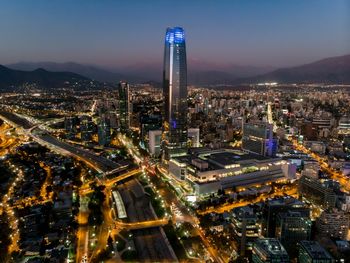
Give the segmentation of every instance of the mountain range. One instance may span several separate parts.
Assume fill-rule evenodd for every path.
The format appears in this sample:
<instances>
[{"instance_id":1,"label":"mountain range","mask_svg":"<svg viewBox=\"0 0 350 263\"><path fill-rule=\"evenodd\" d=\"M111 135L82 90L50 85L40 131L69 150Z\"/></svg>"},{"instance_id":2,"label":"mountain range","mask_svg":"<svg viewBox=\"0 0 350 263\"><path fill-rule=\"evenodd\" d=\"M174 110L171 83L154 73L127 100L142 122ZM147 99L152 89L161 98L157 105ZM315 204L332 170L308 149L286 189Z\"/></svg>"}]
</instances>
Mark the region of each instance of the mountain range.
<instances>
[{"instance_id":1,"label":"mountain range","mask_svg":"<svg viewBox=\"0 0 350 263\"><path fill-rule=\"evenodd\" d=\"M295 67L285 68L275 70L271 72L254 77L246 78L241 78L234 81L237 83L248 83L267 82L290 83L321 83L350 84L350 55L346 55L344 56L340 56L323 59L315 62Z\"/></svg>"},{"instance_id":2,"label":"mountain range","mask_svg":"<svg viewBox=\"0 0 350 263\"><path fill-rule=\"evenodd\" d=\"M152 81L161 82L162 70L162 65L155 63L138 64L121 68L109 69L93 65L85 65L72 62L61 63L49 62L21 62L13 64L5 65L12 69L27 71L32 71L38 68L43 68L49 71L58 72L73 72L101 82L118 82L121 80L127 80L132 83L140 83L152 80ZM233 65L225 65L225 66L194 60L188 60L188 84L216 84L221 81L227 82L231 82L238 78L257 76L255 75L266 73L273 69L270 67L260 67Z\"/></svg>"},{"instance_id":3,"label":"mountain range","mask_svg":"<svg viewBox=\"0 0 350 263\"><path fill-rule=\"evenodd\" d=\"M26 83L30 84L35 83L38 87L49 88L53 88L60 87L64 86L67 82L73 83L77 81L85 81L89 80L88 78L75 73L69 72L51 72L41 68L36 69L32 71L28 71L16 70L0 65L0 89L9 90L13 86L18 86Z\"/></svg>"},{"instance_id":4,"label":"mountain range","mask_svg":"<svg viewBox=\"0 0 350 263\"><path fill-rule=\"evenodd\" d=\"M188 79L188 84L201 85L226 84L230 85L266 82L291 83L329 83L350 84L350 55L334 57L324 59L311 63L299 66L286 68L276 69L269 67L261 67L230 65L220 66L189 60ZM108 82L115 83L121 80L126 80L132 83L140 83L150 81L161 82L161 65L153 64L141 64L134 66L121 69L106 69L98 66L90 65L85 65L72 62L63 63L47 62L21 62L15 64L7 65L7 67L0 66L0 88L5 86L16 85L26 82L30 83L35 82L42 86L50 86L54 87L60 85L65 81L93 79L102 82Z\"/></svg>"}]
</instances>

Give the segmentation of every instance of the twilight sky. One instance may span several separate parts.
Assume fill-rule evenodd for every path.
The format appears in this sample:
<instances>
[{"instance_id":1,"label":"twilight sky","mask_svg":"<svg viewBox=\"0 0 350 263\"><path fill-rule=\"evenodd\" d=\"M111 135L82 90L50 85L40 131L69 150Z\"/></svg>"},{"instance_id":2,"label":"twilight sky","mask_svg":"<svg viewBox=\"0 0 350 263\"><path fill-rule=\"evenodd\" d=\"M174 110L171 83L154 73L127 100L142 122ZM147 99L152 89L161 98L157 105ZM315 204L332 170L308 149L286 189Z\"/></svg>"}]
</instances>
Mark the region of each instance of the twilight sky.
<instances>
[{"instance_id":1,"label":"twilight sky","mask_svg":"<svg viewBox=\"0 0 350 263\"><path fill-rule=\"evenodd\" d=\"M301 64L332 56L350 54L350 1L343 0L219 0L97 0L0 0L0 65L22 61L48 61L63 62L70 61L116 67L154 63L161 63L165 31L167 26L183 26L186 32L188 59L195 62L212 64L220 66L225 64L285 66Z\"/></svg>"}]
</instances>

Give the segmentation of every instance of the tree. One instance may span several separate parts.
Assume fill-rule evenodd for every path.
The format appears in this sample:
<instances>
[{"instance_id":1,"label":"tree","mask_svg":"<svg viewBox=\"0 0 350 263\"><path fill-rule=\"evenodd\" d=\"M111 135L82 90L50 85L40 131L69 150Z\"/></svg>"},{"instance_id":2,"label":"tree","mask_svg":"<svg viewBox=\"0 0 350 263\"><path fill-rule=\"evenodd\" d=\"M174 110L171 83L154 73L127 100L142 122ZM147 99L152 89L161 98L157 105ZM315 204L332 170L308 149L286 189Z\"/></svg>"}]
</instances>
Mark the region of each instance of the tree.
<instances>
[{"instance_id":1,"label":"tree","mask_svg":"<svg viewBox=\"0 0 350 263\"><path fill-rule=\"evenodd\" d=\"M113 240L111 236L109 235L107 240L108 246L111 251L113 250Z\"/></svg>"}]
</instances>

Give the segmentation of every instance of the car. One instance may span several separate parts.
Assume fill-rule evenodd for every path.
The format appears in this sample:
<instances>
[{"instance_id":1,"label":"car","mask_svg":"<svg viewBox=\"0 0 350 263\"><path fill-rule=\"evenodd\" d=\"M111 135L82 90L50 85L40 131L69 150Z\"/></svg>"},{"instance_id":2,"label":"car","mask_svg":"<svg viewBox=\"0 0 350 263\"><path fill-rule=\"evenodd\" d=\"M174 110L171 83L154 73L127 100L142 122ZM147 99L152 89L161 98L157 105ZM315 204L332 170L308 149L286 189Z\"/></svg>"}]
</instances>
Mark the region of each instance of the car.
<instances>
[{"instance_id":1,"label":"car","mask_svg":"<svg viewBox=\"0 0 350 263\"><path fill-rule=\"evenodd\" d=\"M87 255L85 254L82 258L81 263L87 263L88 261Z\"/></svg>"}]
</instances>

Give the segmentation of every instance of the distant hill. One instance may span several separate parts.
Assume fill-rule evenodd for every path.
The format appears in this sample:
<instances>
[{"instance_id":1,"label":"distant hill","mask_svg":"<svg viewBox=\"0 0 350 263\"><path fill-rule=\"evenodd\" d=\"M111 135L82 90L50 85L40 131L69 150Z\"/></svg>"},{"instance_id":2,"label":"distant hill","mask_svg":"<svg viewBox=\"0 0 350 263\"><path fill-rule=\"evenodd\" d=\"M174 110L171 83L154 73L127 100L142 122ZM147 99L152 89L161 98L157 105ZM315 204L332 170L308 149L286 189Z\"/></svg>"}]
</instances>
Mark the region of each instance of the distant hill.
<instances>
[{"instance_id":1,"label":"distant hill","mask_svg":"<svg viewBox=\"0 0 350 263\"><path fill-rule=\"evenodd\" d=\"M259 67L230 64L217 64L195 59L188 58L187 64L187 80L189 85L205 85L221 83L233 83L238 78L242 78L255 76L269 72L275 68L269 66ZM144 63L141 63L116 69L115 70L126 75L133 75L145 81L150 80L161 82L162 80L162 64L155 62L148 62Z\"/></svg>"},{"instance_id":2,"label":"distant hill","mask_svg":"<svg viewBox=\"0 0 350 263\"><path fill-rule=\"evenodd\" d=\"M89 79L85 77L75 73L67 72L51 72L41 68L31 71L14 70L1 65L0 66L0 89L4 90L8 89L12 86L17 86L21 85L25 83L36 83L39 87L46 88L51 88L62 87L66 82L70 82L70 83L78 81L89 80Z\"/></svg>"},{"instance_id":3,"label":"distant hill","mask_svg":"<svg viewBox=\"0 0 350 263\"><path fill-rule=\"evenodd\" d=\"M151 63L152 62L118 68L111 70L102 68L98 66L80 64L72 62L61 63L49 62L20 62L18 63L5 65L9 68L19 70L34 70L38 68L43 68L49 71L60 72L73 72L101 82L106 82L115 83L121 80L125 80L131 83L143 83L149 81L162 82L162 65L155 62ZM238 78L249 77L268 72L271 70L271 67L260 67L233 65L225 65L219 66L211 63L189 59L188 72L188 83L190 84L204 85L222 83L231 83Z\"/></svg>"},{"instance_id":4,"label":"distant hill","mask_svg":"<svg viewBox=\"0 0 350 263\"><path fill-rule=\"evenodd\" d=\"M327 83L350 84L350 55L341 56L328 58L317 61L312 63L294 67L278 69L271 72L254 77L237 79L235 82L238 83L248 83L267 82L290 83Z\"/></svg>"},{"instance_id":5,"label":"distant hill","mask_svg":"<svg viewBox=\"0 0 350 263\"><path fill-rule=\"evenodd\" d=\"M264 82L293 83L345 83L350 84L350 54L343 56L328 58L304 65L273 70L273 68L268 66L263 67L245 66L231 64L223 65L217 65L212 63L201 61L188 59L188 84L201 85L208 85L225 84L229 85ZM147 64L140 63L135 65L111 70L105 69L98 66L84 65L72 62L63 63L45 62L21 62L15 64L7 65L8 68L19 70L34 70L38 68L43 68L46 70L56 72L73 72L101 82L106 82L115 83L121 80L125 80L131 83L162 82L162 66L156 62L150 62Z\"/></svg>"},{"instance_id":6,"label":"distant hill","mask_svg":"<svg viewBox=\"0 0 350 263\"><path fill-rule=\"evenodd\" d=\"M88 78L102 82L107 82L114 83L118 82L122 80L127 80L130 82L135 82L142 81L150 79L146 79L140 78L126 74L115 73L97 66L87 65L80 64L72 62L61 63L49 62L21 62L7 65L6 66L12 69L29 71L27 70L34 70L38 68L43 68L49 71L58 72L71 72L88 77Z\"/></svg>"}]
</instances>

